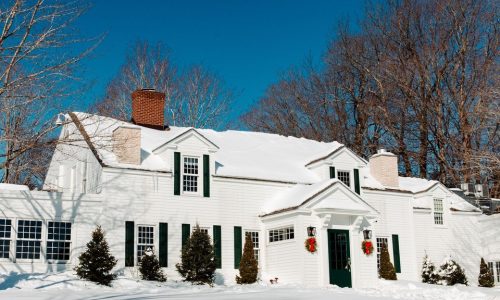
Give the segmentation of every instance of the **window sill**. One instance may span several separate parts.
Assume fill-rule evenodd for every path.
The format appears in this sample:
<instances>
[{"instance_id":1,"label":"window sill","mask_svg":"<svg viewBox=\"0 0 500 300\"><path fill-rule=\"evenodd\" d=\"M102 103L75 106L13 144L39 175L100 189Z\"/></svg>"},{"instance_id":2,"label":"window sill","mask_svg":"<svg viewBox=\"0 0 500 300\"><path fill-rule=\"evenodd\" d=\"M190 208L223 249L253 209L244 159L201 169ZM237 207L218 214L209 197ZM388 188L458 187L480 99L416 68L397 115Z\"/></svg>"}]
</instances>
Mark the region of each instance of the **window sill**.
<instances>
[{"instance_id":1,"label":"window sill","mask_svg":"<svg viewBox=\"0 0 500 300\"><path fill-rule=\"evenodd\" d=\"M183 192L182 191L181 196L194 197L202 197L202 194L197 192Z\"/></svg>"},{"instance_id":2,"label":"window sill","mask_svg":"<svg viewBox=\"0 0 500 300\"><path fill-rule=\"evenodd\" d=\"M60 265L69 264L70 262L70 260L47 260L47 264L55 264Z\"/></svg>"},{"instance_id":3,"label":"window sill","mask_svg":"<svg viewBox=\"0 0 500 300\"><path fill-rule=\"evenodd\" d=\"M434 224L433 227L436 229L448 229L448 226L444 225L438 225Z\"/></svg>"},{"instance_id":4,"label":"window sill","mask_svg":"<svg viewBox=\"0 0 500 300\"><path fill-rule=\"evenodd\" d=\"M34 262L43 263L45 262L41 256L40 258L28 259L22 259L18 258L10 260L11 261L15 263L32 263Z\"/></svg>"},{"instance_id":5,"label":"window sill","mask_svg":"<svg viewBox=\"0 0 500 300\"><path fill-rule=\"evenodd\" d=\"M289 240L285 240L273 242L268 242L267 245L268 246L280 245L285 244L294 243L295 241L295 239L287 239Z\"/></svg>"}]
</instances>

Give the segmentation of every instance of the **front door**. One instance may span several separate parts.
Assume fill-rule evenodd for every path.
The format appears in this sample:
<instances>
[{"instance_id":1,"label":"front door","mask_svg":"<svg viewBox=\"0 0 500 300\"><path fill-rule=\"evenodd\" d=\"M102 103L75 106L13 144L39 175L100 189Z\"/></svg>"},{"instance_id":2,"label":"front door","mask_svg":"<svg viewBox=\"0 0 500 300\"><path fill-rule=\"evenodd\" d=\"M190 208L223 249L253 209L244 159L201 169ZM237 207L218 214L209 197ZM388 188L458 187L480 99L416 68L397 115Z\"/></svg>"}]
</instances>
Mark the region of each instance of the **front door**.
<instances>
[{"instance_id":1,"label":"front door","mask_svg":"<svg viewBox=\"0 0 500 300\"><path fill-rule=\"evenodd\" d=\"M348 230L328 229L328 241L329 263L329 268L330 284L334 284L340 287L352 287L351 278L351 264L350 253L349 232Z\"/></svg>"}]
</instances>

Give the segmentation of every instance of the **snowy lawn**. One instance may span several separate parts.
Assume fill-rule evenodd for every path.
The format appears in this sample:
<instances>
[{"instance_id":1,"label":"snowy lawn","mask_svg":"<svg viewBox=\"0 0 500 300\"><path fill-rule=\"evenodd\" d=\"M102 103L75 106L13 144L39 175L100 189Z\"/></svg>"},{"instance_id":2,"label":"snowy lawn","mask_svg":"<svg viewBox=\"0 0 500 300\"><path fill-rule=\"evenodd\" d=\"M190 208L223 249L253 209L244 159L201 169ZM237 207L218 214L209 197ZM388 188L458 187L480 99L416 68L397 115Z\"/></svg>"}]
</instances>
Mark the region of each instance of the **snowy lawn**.
<instances>
[{"instance_id":1,"label":"snowy lawn","mask_svg":"<svg viewBox=\"0 0 500 300\"><path fill-rule=\"evenodd\" d=\"M92 300L145 299L149 300L158 299L195 299L199 300L232 299L270 299L274 300L289 299L319 300L326 299L346 300L383 299L401 299L410 300L417 299L476 300L483 299L500 300L500 288L489 289L476 287L457 286L448 287L401 281L394 282L380 281L376 288L366 289L344 289L336 287L322 288L308 288L290 285L266 285L258 284L247 286L216 286L212 288L205 286L194 286L185 283L172 281L161 284L134 280L129 278L120 277L113 283L113 287L104 287L80 280L70 273L62 273L58 274L20 274L0 275L0 299L16 300L20 299L81 300L85 299Z\"/></svg>"}]
</instances>

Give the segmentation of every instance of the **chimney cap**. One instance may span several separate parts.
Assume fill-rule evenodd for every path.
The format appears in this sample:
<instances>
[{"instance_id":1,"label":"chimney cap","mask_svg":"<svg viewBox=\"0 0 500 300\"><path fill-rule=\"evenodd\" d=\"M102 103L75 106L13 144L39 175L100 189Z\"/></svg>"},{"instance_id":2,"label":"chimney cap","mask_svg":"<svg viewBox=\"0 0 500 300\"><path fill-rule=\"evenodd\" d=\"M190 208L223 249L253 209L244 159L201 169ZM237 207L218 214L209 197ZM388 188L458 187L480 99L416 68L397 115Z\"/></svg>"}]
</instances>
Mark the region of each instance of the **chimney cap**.
<instances>
[{"instance_id":1,"label":"chimney cap","mask_svg":"<svg viewBox=\"0 0 500 300\"><path fill-rule=\"evenodd\" d=\"M371 156L370 159L375 158L381 156L397 156L393 153L388 151L384 148L381 148L377 150L377 153Z\"/></svg>"}]
</instances>

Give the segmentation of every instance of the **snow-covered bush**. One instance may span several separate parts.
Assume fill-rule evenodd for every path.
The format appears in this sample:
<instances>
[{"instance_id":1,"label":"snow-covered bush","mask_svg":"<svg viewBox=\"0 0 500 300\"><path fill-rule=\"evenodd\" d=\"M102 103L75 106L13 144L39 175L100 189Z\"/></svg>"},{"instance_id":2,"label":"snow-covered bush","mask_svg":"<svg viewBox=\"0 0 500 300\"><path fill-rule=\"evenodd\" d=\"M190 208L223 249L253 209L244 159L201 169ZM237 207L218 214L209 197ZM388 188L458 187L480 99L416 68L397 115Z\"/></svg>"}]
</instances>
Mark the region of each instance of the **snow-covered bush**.
<instances>
[{"instance_id":1,"label":"snow-covered bush","mask_svg":"<svg viewBox=\"0 0 500 300\"><path fill-rule=\"evenodd\" d=\"M461 266L448 255L444 260L437 273L439 276L439 284L445 285L449 285L462 284L467 285L468 283L465 273Z\"/></svg>"},{"instance_id":2,"label":"snow-covered bush","mask_svg":"<svg viewBox=\"0 0 500 300\"><path fill-rule=\"evenodd\" d=\"M152 250L148 249L141 258L139 264L139 271L143 280L158 281L162 282L166 281L166 277L161 268L158 260L156 256Z\"/></svg>"},{"instance_id":3,"label":"snow-covered bush","mask_svg":"<svg viewBox=\"0 0 500 300\"><path fill-rule=\"evenodd\" d=\"M112 280L117 276L111 272L117 262L114 256L110 253L108 244L104 237L104 233L100 225L92 233L92 239L86 244L86 249L79 257L79 265L74 268L78 277L95 282L100 284L109 286Z\"/></svg>"},{"instance_id":4,"label":"snow-covered bush","mask_svg":"<svg viewBox=\"0 0 500 300\"><path fill-rule=\"evenodd\" d=\"M176 265L177 270L184 279L184 280L195 284L213 284L215 277L215 273L216 267L214 249L211 243L209 235L201 230L198 224L197 224L191 235L187 240L182 249L181 262Z\"/></svg>"},{"instance_id":5,"label":"snow-covered bush","mask_svg":"<svg viewBox=\"0 0 500 300\"><path fill-rule=\"evenodd\" d=\"M480 273L478 279L479 286L484 287L493 287L494 285L494 279L493 275L490 270L483 258L481 258L480 269Z\"/></svg>"},{"instance_id":6,"label":"snow-covered bush","mask_svg":"<svg viewBox=\"0 0 500 300\"><path fill-rule=\"evenodd\" d=\"M423 262L421 277L422 277L422 282L425 283L433 284L437 284L439 280L439 276L434 265L428 256L429 255L425 255Z\"/></svg>"}]
</instances>

